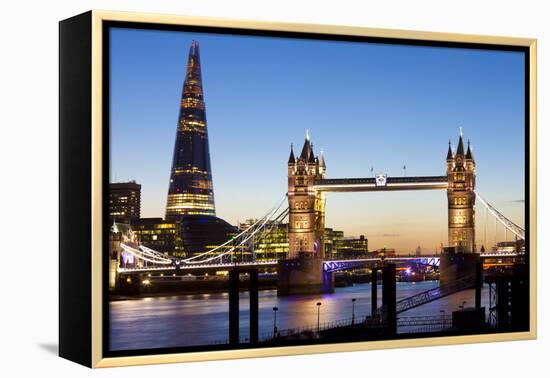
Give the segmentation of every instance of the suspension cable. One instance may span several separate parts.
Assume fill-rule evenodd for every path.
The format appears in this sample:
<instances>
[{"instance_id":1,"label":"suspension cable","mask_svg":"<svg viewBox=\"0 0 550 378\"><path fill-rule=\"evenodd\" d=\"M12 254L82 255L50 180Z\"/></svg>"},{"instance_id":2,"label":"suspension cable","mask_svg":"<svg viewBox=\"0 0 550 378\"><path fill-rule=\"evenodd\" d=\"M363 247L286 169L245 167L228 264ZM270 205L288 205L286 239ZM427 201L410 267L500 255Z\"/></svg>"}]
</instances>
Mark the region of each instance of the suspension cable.
<instances>
[{"instance_id":1,"label":"suspension cable","mask_svg":"<svg viewBox=\"0 0 550 378\"><path fill-rule=\"evenodd\" d=\"M154 250L151 249L143 245L140 245L139 248L143 253L149 256L154 257L158 259L163 260L168 262L172 262L172 259L171 259L167 257L163 254Z\"/></svg>"},{"instance_id":2,"label":"suspension cable","mask_svg":"<svg viewBox=\"0 0 550 378\"><path fill-rule=\"evenodd\" d=\"M493 207L486 201L481 196L477 191L473 191L481 202L498 221L502 224L510 231L520 239L525 240L525 230L521 227L510 220Z\"/></svg>"},{"instance_id":3,"label":"suspension cable","mask_svg":"<svg viewBox=\"0 0 550 378\"><path fill-rule=\"evenodd\" d=\"M279 203L272 208L265 216L259 219L252 225L237 235L220 245L210 250L191 257L190 258L178 260L179 262L190 263L194 260L205 255L211 254L211 253L216 251L221 248L226 246L230 243L242 236L253 229L259 223L267 219L273 215L273 213L277 212L280 208L284 202L288 194L285 194ZM241 242L239 245L243 244Z\"/></svg>"},{"instance_id":4,"label":"suspension cable","mask_svg":"<svg viewBox=\"0 0 550 378\"><path fill-rule=\"evenodd\" d=\"M160 261L146 257L145 258L143 253L140 253L140 251L127 245L123 243L120 243L121 249L122 247L124 251L133 255L139 259L149 262L153 263L162 264L169 264L172 262L170 261Z\"/></svg>"},{"instance_id":5,"label":"suspension cable","mask_svg":"<svg viewBox=\"0 0 550 378\"><path fill-rule=\"evenodd\" d=\"M180 259L174 260L180 263L192 263L192 261L198 258L212 253L226 246L230 243L236 240L240 237L254 229L259 223L267 219L281 207L288 194L285 194L281 200L275 206L271 208L269 212L246 229L241 232L237 235L220 245L219 245L212 249L194 256L190 257L186 259ZM146 254L157 258L166 261L165 263L172 262L173 260L167 258L161 253L150 248L140 245L139 248L141 250ZM239 245L243 244L241 242Z\"/></svg>"},{"instance_id":6,"label":"suspension cable","mask_svg":"<svg viewBox=\"0 0 550 378\"><path fill-rule=\"evenodd\" d=\"M265 225L269 220L271 218L266 218L260 227L256 228L251 234L244 239L238 244L234 246L227 251L222 253L215 256L210 257L206 259L198 261L188 261L185 263L190 264L200 264L208 262L222 257L231 253L238 247L245 243L249 240L257 233L261 230L262 230ZM285 212L289 209L286 209L282 212Z\"/></svg>"},{"instance_id":7,"label":"suspension cable","mask_svg":"<svg viewBox=\"0 0 550 378\"><path fill-rule=\"evenodd\" d=\"M281 222L285 219L289 212L289 208L287 208L282 212L265 228L258 238L258 240L261 240L268 236L276 227L278 227Z\"/></svg>"}]
</instances>

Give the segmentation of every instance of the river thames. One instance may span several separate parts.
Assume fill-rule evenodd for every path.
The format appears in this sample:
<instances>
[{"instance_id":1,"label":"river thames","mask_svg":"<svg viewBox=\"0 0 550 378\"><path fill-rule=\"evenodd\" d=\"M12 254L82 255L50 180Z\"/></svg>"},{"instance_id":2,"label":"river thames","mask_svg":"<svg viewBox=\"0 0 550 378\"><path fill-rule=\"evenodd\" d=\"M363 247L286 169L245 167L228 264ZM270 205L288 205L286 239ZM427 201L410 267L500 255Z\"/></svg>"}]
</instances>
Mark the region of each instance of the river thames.
<instances>
[{"instance_id":1,"label":"river thames","mask_svg":"<svg viewBox=\"0 0 550 378\"><path fill-rule=\"evenodd\" d=\"M228 293L212 293L174 296L168 295L110 302L110 347L111 351L120 350L196 346L226 343L228 335ZM352 299L355 298L355 316L358 321L371 313L371 285L368 283L335 289L335 293L319 295L277 297L277 290L263 290L259 292L260 336L273 332L274 320L273 307L279 307L276 315L278 330L308 326L315 326L317 322L317 302L321 302L320 313L320 323L348 319L352 317ZM474 290L466 290L407 311L399 316L424 316L449 315L463 305L467 307L474 305ZM438 286L439 281L424 281L420 282L397 282L397 300L407 297ZM240 330L241 340L248 337L248 317L249 301L248 292L240 292ZM482 289L482 306L488 307L488 287ZM379 306L381 305L381 285L378 286ZM410 330L400 328L397 332L404 333Z\"/></svg>"}]
</instances>

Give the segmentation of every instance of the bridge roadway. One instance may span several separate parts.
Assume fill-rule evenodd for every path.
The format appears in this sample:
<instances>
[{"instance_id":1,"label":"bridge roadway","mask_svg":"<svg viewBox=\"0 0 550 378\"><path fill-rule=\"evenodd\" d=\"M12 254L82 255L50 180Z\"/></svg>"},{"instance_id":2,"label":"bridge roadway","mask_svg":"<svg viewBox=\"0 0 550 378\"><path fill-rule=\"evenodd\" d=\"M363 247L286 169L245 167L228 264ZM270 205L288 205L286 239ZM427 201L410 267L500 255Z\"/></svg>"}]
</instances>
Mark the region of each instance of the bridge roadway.
<instances>
[{"instance_id":1,"label":"bridge roadway","mask_svg":"<svg viewBox=\"0 0 550 378\"><path fill-rule=\"evenodd\" d=\"M180 265L152 266L147 266L135 268L118 268L118 274L127 275L139 273L150 273L157 272L161 273L192 272L204 272L224 270L238 268L244 270L258 268L273 268L277 267L278 260L264 260L253 262L227 263L189 264ZM329 272L333 272L350 269L354 269L368 266L372 264L384 261L406 262L408 261L423 265L439 266L439 255L431 256L398 256L382 258L378 257L358 259L338 260L325 260L323 264L324 271ZM481 259L516 257L519 255L515 252L509 252L501 253L489 252L481 254Z\"/></svg>"},{"instance_id":2,"label":"bridge roadway","mask_svg":"<svg viewBox=\"0 0 550 378\"><path fill-rule=\"evenodd\" d=\"M385 177L385 182L381 183L377 183L376 178L372 177L368 178L349 178L319 179L314 182L314 189L324 192L353 192L378 191L401 190L418 190L441 189L447 189L448 185L448 176L422 176L420 177Z\"/></svg>"}]
</instances>

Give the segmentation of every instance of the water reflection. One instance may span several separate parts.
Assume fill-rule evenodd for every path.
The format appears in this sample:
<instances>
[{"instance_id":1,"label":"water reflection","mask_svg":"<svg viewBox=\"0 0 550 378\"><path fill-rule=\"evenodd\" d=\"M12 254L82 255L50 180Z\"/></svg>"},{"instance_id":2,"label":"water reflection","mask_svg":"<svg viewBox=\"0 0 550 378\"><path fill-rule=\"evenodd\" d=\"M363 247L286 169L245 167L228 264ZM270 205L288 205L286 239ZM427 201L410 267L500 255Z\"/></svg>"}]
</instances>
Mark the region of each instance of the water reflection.
<instances>
[{"instance_id":1,"label":"water reflection","mask_svg":"<svg viewBox=\"0 0 550 378\"><path fill-rule=\"evenodd\" d=\"M228 293L214 293L177 296L169 296L110 302L111 350L138 349L205 345L225 342L228 334ZM273 307L278 307L277 316L277 326L279 330L317 325L317 302L321 302L320 321L325 322L352 318L352 299L356 297L355 308L356 319L370 315L371 301L371 284L359 284L351 287L337 288L334 294L303 296L277 297L276 290L261 291L259 295L260 334L273 332ZM466 306L473 306L474 296L473 290L461 292L403 313L402 316L440 315L442 310L451 315L466 300ZM397 283L397 300L438 286L438 281L426 281L415 283ZM241 337L247 338L249 334L248 324L249 301L248 292L241 292L240 297L240 327ZM485 287L482 296L482 305L487 307L488 291ZM381 306L381 286L378 287L379 294L378 302Z\"/></svg>"}]
</instances>

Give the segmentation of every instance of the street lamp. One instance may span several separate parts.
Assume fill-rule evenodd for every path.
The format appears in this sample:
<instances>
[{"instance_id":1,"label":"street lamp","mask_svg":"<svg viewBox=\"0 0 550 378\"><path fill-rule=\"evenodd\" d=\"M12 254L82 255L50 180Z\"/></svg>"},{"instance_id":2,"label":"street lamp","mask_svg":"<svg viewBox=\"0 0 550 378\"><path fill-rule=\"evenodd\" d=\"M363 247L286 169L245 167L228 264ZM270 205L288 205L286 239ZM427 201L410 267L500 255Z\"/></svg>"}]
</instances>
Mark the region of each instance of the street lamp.
<instances>
[{"instance_id":1,"label":"street lamp","mask_svg":"<svg viewBox=\"0 0 550 378\"><path fill-rule=\"evenodd\" d=\"M352 325L354 325L355 321L355 306L356 298L352 298Z\"/></svg>"},{"instance_id":2,"label":"street lamp","mask_svg":"<svg viewBox=\"0 0 550 378\"><path fill-rule=\"evenodd\" d=\"M277 319L276 315L278 310L278 307L274 306L276 307L273 307L274 320L273 327L273 334L275 338L277 331L277 327L276 323Z\"/></svg>"},{"instance_id":3,"label":"street lamp","mask_svg":"<svg viewBox=\"0 0 550 378\"><path fill-rule=\"evenodd\" d=\"M464 311L465 307L465 305L467 302L468 301L464 301L461 303L463 304L458 307L463 311Z\"/></svg>"},{"instance_id":4,"label":"street lamp","mask_svg":"<svg viewBox=\"0 0 550 378\"><path fill-rule=\"evenodd\" d=\"M320 330L320 307L322 304L321 302L317 302L316 304L318 311L317 328L317 332L321 331Z\"/></svg>"}]
</instances>

